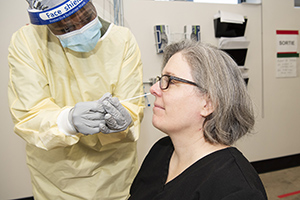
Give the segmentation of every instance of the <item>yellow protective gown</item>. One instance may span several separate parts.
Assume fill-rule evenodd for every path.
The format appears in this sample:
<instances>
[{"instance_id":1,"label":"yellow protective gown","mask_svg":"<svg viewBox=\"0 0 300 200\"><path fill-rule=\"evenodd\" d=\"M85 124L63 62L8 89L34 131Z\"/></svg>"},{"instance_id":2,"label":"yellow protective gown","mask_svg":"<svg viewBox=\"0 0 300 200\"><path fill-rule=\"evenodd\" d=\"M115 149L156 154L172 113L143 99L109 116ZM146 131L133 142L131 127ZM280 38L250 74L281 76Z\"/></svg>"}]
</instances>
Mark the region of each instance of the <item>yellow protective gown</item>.
<instances>
[{"instance_id":1,"label":"yellow protective gown","mask_svg":"<svg viewBox=\"0 0 300 200\"><path fill-rule=\"evenodd\" d=\"M121 100L143 94L142 77L142 67L139 48L131 32L126 28L113 25L101 20L103 26L101 30L102 36L94 50L87 53L81 53L62 48L58 39L50 32L46 26L40 26L30 25L23 27L13 35L9 49L10 78L8 92L10 109L15 126L14 131L26 141L27 161L31 174L34 198L38 200L75 200L80 199L95 200L113 200L126 199L131 184L137 170L136 153L136 141L139 135L141 121L143 116L144 102L142 98L123 103L124 107L130 112L134 123L125 131L106 135L101 133L87 136L80 134L73 136L67 136L58 129L57 118L64 109L72 107L78 102L97 100L108 91Z\"/></svg>"}]
</instances>

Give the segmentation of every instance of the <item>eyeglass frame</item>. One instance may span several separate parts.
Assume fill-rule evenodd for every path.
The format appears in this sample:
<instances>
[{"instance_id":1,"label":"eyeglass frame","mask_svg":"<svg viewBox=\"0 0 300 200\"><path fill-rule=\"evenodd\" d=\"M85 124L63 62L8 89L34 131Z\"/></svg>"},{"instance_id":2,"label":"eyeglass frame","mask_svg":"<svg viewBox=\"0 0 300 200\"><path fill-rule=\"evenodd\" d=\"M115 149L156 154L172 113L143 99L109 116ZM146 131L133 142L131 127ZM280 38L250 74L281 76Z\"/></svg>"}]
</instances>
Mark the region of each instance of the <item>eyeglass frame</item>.
<instances>
[{"instance_id":1,"label":"eyeglass frame","mask_svg":"<svg viewBox=\"0 0 300 200\"><path fill-rule=\"evenodd\" d=\"M167 90L169 87L171 81L173 80L188 84L193 85L197 87L201 87L199 85L194 82L184 79L170 75L165 74L161 76L157 76L156 78L156 82L160 81L159 82L159 85L161 90ZM161 79L162 81L163 77L168 77L168 80L167 85L164 89L161 84Z\"/></svg>"}]
</instances>

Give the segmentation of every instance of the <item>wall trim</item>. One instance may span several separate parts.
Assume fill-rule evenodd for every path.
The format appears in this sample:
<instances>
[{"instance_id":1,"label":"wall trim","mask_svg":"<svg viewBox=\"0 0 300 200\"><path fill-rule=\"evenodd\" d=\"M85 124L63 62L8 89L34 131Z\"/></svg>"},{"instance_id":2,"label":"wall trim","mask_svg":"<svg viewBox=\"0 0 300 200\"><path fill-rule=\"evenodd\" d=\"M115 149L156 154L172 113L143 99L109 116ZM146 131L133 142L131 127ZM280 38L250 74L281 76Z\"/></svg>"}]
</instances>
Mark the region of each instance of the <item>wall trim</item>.
<instances>
[{"instance_id":1,"label":"wall trim","mask_svg":"<svg viewBox=\"0 0 300 200\"><path fill-rule=\"evenodd\" d=\"M300 154L293 154L295 155L290 155L281 157L264 160L252 162L251 163L258 173L265 173L280 170L289 168L294 167L300 166Z\"/></svg>"}]
</instances>

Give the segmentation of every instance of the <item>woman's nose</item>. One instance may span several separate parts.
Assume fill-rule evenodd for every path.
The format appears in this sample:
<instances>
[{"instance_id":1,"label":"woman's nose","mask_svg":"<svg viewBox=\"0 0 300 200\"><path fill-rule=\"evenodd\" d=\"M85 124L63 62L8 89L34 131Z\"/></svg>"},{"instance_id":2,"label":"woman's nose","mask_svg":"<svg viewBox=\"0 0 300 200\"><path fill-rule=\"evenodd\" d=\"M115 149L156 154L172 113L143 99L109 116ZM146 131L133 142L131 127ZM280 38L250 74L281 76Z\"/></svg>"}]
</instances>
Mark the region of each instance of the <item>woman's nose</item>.
<instances>
[{"instance_id":1,"label":"woman's nose","mask_svg":"<svg viewBox=\"0 0 300 200\"><path fill-rule=\"evenodd\" d=\"M160 96L161 94L161 90L159 86L159 81L157 82L153 85L152 85L150 89L150 93L155 96Z\"/></svg>"}]
</instances>

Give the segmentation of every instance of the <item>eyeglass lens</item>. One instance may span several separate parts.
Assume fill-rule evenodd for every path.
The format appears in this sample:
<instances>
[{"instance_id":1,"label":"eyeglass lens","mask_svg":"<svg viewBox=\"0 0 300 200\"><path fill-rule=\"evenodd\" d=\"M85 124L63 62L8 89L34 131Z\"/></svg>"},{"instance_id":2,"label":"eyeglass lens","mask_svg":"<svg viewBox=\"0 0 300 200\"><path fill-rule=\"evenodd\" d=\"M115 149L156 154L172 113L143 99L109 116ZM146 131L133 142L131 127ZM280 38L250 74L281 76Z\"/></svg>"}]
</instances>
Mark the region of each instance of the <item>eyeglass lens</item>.
<instances>
[{"instance_id":1,"label":"eyeglass lens","mask_svg":"<svg viewBox=\"0 0 300 200\"><path fill-rule=\"evenodd\" d=\"M170 77L168 76L162 76L160 82L160 88L163 90L167 89L169 85Z\"/></svg>"},{"instance_id":2,"label":"eyeglass lens","mask_svg":"<svg viewBox=\"0 0 300 200\"><path fill-rule=\"evenodd\" d=\"M161 77L157 76L155 82L155 83L159 82L160 89L165 90L169 87L170 77L166 75L162 75Z\"/></svg>"}]
</instances>

